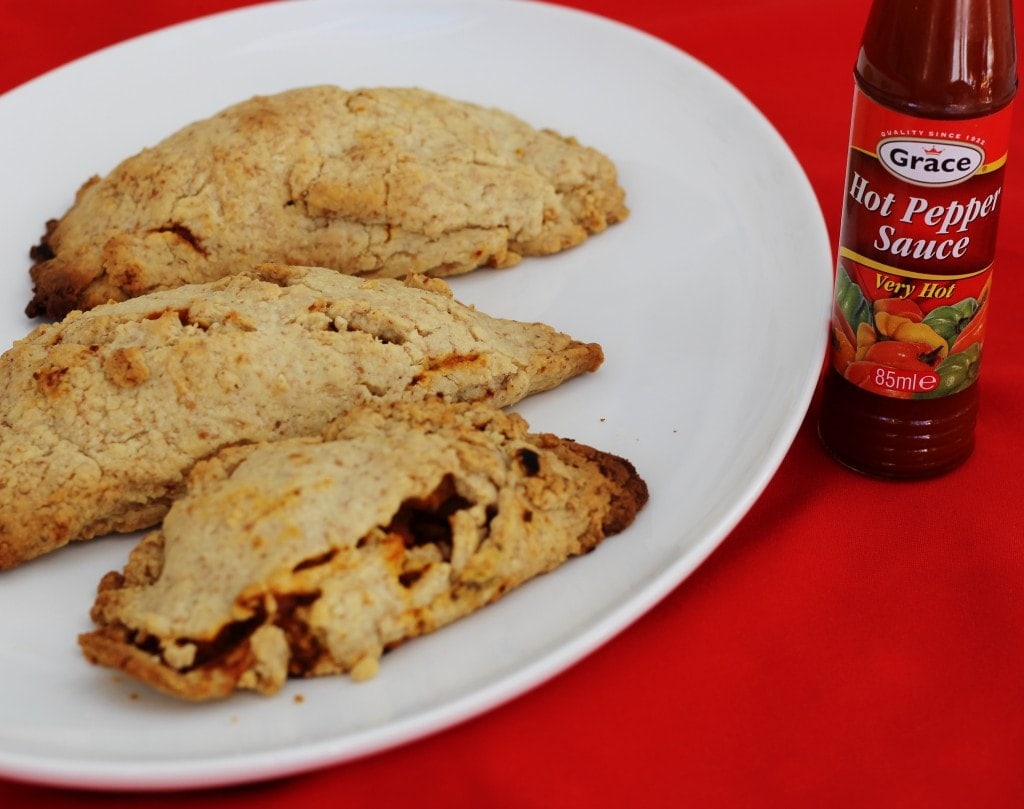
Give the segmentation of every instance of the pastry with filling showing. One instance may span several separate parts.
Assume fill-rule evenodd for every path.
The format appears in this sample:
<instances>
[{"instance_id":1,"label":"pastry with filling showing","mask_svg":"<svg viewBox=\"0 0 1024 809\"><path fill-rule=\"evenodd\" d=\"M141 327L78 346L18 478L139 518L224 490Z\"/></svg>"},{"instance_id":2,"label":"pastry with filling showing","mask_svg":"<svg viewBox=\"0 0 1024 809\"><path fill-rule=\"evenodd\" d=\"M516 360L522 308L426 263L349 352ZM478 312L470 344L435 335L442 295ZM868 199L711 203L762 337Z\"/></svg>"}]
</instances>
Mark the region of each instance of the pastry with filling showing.
<instances>
[{"instance_id":1,"label":"pastry with filling showing","mask_svg":"<svg viewBox=\"0 0 1024 809\"><path fill-rule=\"evenodd\" d=\"M384 652L474 612L531 579L597 547L606 538L627 528L648 499L647 486L628 460L554 435L531 433L523 418L486 404L429 402L366 405L337 418L320 437L229 448L195 467L188 493L171 508L161 529L144 537L123 570L104 577L91 613L97 627L79 638L86 657L92 662L118 669L164 692L189 700L217 700L242 688L272 695L290 678L347 673L358 681L374 676Z\"/></svg>"}]
</instances>

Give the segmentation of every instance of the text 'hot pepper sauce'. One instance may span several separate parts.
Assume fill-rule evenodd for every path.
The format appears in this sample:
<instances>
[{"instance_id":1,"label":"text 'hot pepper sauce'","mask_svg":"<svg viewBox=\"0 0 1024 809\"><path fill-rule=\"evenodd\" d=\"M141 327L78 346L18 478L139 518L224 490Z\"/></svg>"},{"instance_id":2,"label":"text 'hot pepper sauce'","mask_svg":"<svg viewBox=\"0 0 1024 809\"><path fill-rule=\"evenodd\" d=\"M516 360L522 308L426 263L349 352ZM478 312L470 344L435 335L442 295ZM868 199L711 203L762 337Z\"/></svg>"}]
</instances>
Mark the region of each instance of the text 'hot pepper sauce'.
<instances>
[{"instance_id":1,"label":"text 'hot pepper sauce'","mask_svg":"<svg viewBox=\"0 0 1024 809\"><path fill-rule=\"evenodd\" d=\"M979 397L978 379L991 283L1010 126L1010 111L1018 83L1012 0L875 0L868 18L854 72L856 86L836 276L828 369L825 374L819 432L826 447L840 462L863 473L890 478L919 478L948 472L972 453Z\"/></svg>"}]
</instances>

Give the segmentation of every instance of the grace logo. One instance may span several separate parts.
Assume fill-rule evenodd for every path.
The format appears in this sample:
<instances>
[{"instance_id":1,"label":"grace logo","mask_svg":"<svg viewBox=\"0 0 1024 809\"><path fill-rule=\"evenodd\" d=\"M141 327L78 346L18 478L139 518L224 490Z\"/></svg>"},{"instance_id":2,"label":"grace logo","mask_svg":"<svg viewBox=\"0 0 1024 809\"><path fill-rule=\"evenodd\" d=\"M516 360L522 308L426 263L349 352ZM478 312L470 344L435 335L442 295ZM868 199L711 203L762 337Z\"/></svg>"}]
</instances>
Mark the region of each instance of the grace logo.
<instances>
[{"instance_id":1,"label":"grace logo","mask_svg":"<svg viewBox=\"0 0 1024 809\"><path fill-rule=\"evenodd\" d=\"M956 184L972 176L983 165L985 154L981 148L971 145L949 141L933 140L901 139L893 138L880 141L878 145L878 157L887 170L899 177L917 185L934 186L944 186Z\"/></svg>"}]
</instances>

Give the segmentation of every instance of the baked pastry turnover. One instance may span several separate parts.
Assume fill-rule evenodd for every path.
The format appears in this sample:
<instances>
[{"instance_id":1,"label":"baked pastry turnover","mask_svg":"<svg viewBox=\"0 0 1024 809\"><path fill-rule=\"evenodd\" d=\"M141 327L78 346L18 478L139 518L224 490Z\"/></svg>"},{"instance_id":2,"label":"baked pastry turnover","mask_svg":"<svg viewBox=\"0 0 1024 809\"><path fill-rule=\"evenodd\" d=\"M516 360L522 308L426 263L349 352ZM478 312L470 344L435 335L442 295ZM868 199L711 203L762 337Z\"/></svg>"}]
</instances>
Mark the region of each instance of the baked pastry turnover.
<instances>
[{"instance_id":1,"label":"baked pastry turnover","mask_svg":"<svg viewBox=\"0 0 1024 809\"><path fill-rule=\"evenodd\" d=\"M190 700L220 699L241 688L272 695L288 678L347 673L357 680L375 675L382 653L409 639L437 629L488 604L524 582L596 547L603 539L626 528L647 500L647 488L629 461L553 435L529 433L525 420L485 403L430 402L373 403L350 411L330 424L321 436L229 448L194 467L187 494L170 508L161 530L148 534L134 550L124 571L109 573L102 582L91 614L98 628L79 637L88 660L123 671L167 693Z\"/></svg>"},{"instance_id":2,"label":"baked pastry turnover","mask_svg":"<svg viewBox=\"0 0 1024 809\"><path fill-rule=\"evenodd\" d=\"M9 568L67 543L115 531L133 531L156 525L180 491L191 466L226 446L319 433L334 417L366 401L405 399L483 400L502 407L598 367L603 359L600 345L580 342L545 325L494 318L456 301L444 280L415 276L406 281L357 279L328 269L264 265L252 274L168 290L71 314L60 323L41 325L0 357L0 569Z\"/></svg>"},{"instance_id":3,"label":"baked pastry turnover","mask_svg":"<svg viewBox=\"0 0 1024 809\"><path fill-rule=\"evenodd\" d=\"M201 283L244 271L255 261L323 266L359 276L402 277L414 272L442 278L482 267L510 267L526 256L546 255L570 248L628 215L614 164L600 152L548 130L537 129L508 113L414 88L381 88L350 91L332 86L315 86L252 98L186 127L156 145L126 159L105 176L88 179L65 214L49 222L41 243L32 250L34 295L25 312L30 316L62 317L69 312L188 283Z\"/></svg>"}]
</instances>

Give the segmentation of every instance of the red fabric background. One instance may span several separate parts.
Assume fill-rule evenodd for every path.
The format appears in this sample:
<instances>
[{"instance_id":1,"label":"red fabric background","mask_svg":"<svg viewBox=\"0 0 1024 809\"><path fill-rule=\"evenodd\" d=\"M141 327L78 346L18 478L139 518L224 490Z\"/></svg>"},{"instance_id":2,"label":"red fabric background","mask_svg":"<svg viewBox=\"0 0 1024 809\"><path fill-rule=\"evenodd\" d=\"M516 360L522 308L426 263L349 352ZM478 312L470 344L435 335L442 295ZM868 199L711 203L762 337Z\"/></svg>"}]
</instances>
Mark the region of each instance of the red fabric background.
<instances>
[{"instance_id":1,"label":"red fabric background","mask_svg":"<svg viewBox=\"0 0 1024 809\"><path fill-rule=\"evenodd\" d=\"M563 675L503 707L433 737L356 762L277 782L190 794L192 809L300 805L590 806L807 807L1019 807L1024 805L1024 504L1020 481L1024 451L1024 370L1016 342L1024 337L1015 309L1024 298L1024 178L1015 158L1024 159L1024 120L1014 130L985 366L977 451L963 468L939 480L909 484L879 483L848 472L825 457L813 434L817 401L776 477L750 513L703 566L639 622ZM851 67L870 0L562 0L647 31L686 50L730 79L771 119L796 153L818 194L833 241L838 231L852 90ZM119 39L202 14L246 4L243 0L95 0L2 0L0 7L0 91ZM75 793L0 780L0 806L178 806L184 796ZM49 120L25 122L26 127L61 126L59 108Z\"/></svg>"}]
</instances>

